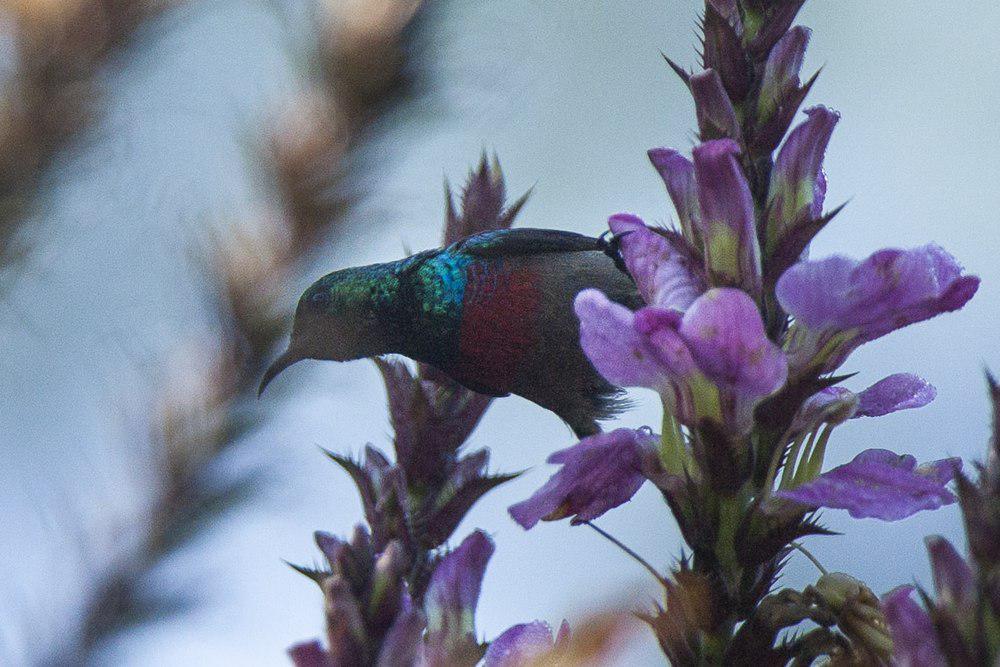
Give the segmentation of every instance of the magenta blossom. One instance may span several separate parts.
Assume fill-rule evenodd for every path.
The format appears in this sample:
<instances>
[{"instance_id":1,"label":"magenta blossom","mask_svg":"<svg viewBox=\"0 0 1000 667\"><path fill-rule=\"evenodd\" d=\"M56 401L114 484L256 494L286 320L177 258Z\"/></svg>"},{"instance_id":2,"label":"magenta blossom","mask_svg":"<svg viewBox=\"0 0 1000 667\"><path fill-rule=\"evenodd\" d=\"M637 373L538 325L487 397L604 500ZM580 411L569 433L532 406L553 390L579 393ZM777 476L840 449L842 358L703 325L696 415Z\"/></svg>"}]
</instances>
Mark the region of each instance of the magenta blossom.
<instances>
[{"instance_id":1,"label":"magenta blossom","mask_svg":"<svg viewBox=\"0 0 1000 667\"><path fill-rule=\"evenodd\" d=\"M795 320L786 345L790 367L797 372L808 370L831 371L837 368L855 348L897 329L962 307L975 293L979 284L979 277L964 275L955 258L934 244L910 250L887 249L879 251L860 262L841 256L834 256L821 260L800 262L786 271L777 283L776 295L781 305Z\"/></svg>"},{"instance_id":2,"label":"magenta blossom","mask_svg":"<svg viewBox=\"0 0 1000 667\"><path fill-rule=\"evenodd\" d=\"M611 217L609 221L609 229L621 239L621 254L629 273L635 281L640 294L647 304L683 312L706 290L705 277L696 257L684 239L675 232L651 229L637 216L622 213Z\"/></svg>"},{"instance_id":3,"label":"magenta blossom","mask_svg":"<svg viewBox=\"0 0 1000 667\"><path fill-rule=\"evenodd\" d=\"M645 480L641 466L647 451L655 451L657 436L642 430L618 429L608 433L602 433L586 438L574 446L553 453L548 459L549 463L562 464L562 468L528 499L509 507L509 513L524 529L530 529L540 520L556 520L574 515L572 523L577 524L597 518L609 510L628 501L638 490Z\"/></svg>"},{"instance_id":4,"label":"magenta blossom","mask_svg":"<svg viewBox=\"0 0 1000 667\"><path fill-rule=\"evenodd\" d=\"M425 596L424 609L427 621L425 657L428 664L462 664L472 656L478 661L479 646L475 631L474 616L486 567L494 551L494 545L488 536L477 530L464 539L460 545L445 556L435 568Z\"/></svg>"},{"instance_id":5,"label":"magenta blossom","mask_svg":"<svg viewBox=\"0 0 1000 667\"><path fill-rule=\"evenodd\" d=\"M595 290L585 290L576 297L575 308L581 323L581 346L598 371L611 382L624 386L641 386L657 390L668 410L683 423L694 426L704 419L711 420L735 434L745 434L752 427L754 406L782 386L787 372L784 354L767 338L757 306L745 292L730 288L715 288L699 296L684 314L650 305L634 313Z\"/></svg>"},{"instance_id":6,"label":"magenta blossom","mask_svg":"<svg viewBox=\"0 0 1000 667\"><path fill-rule=\"evenodd\" d=\"M882 597L881 605L893 642L893 655L892 664L901 667L936 667L947 663L936 644L936 635L929 614L910 596L915 587L907 585L898 587Z\"/></svg>"},{"instance_id":7,"label":"magenta blossom","mask_svg":"<svg viewBox=\"0 0 1000 667\"><path fill-rule=\"evenodd\" d=\"M705 269L712 285L740 287L756 297L760 295L762 279L761 256L756 230L754 206L748 183L739 165L740 148L736 142L728 138L703 142L693 150L693 163L671 149L652 149L648 155L661 175L673 200L686 236L703 250Z\"/></svg>"},{"instance_id":8,"label":"magenta blossom","mask_svg":"<svg viewBox=\"0 0 1000 667\"><path fill-rule=\"evenodd\" d=\"M975 613L976 598L977 594L975 576L967 560L961 556L952 544L941 535L928 536L925 540L931 561L937 604L968 614Z\"/></svg>"},{"instance_id":9,"label":"magenta blossom","mask_svg":"<svg viewBox=\"0 0 1000 667\"><path fill-rule=\"evenodd\" d=\"M855 393L843 387L837 386L825 389L810 397L803 405L796 419L796 431L811 430L822 424L839 424L849 419L864 417L878 417L902 410L918 408L928 404L936 398L936 389L920 377L905 372L886 377L859 393Z\"/></svg>"},{"instance_id":10,"label":"magenta blossom","mask_svg":"<svg viewBox=\"0 0 1000 667\"><path fill-rule=\"evenodd\" d=\"M846 509L853 518L876 518L888 521L900 520L922 510L933 509L956 502L956 497L945 487L962 464L958 458L943 459L918 466L912 455L899 455L885 449L870 449L861 453L850 462L840 466L790 490L779 491L776 495L815 508L823 507Z\"/></svg>"},{"instance_id":11,"label":"magenta blossom","mask_svg":"<svg viewBox=\"0 0 1000 667\"><path fill-rule=\"evenodd\" d=\"M789 135L778 154L771 176L767 209L768 213L766 249L768 256L777 251L780 245L788 240L787 235L796 233L799 226L821 217L826 191L826 180L822 168L825 151L839 116L836 112L820 106L806 110L808 119L795 128Z\"/></svg>"}]
</instances>

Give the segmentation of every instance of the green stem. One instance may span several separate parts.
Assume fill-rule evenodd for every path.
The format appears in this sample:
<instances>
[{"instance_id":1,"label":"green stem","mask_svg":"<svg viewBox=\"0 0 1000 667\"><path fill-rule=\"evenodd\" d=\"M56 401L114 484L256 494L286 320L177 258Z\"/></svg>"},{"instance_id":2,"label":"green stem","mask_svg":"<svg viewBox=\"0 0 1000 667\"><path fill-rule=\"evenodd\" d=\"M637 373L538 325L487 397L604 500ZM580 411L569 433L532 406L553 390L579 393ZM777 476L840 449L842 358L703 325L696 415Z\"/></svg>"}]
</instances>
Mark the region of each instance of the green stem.
<instances>
[{"instance_id":1,"label":"green stem","mask_svg":"<svg viewBox=\"0 0 1000 667\"><path fill-rule=\"evenodd\" d=\"M667 579L662 575L647 561L636 552L609 533L600 528L590 521L582 522L600 535L616 546L650 572L655 579L662 585L666 587L669 583Z\"/></svg>"},{"instance_id":2,"label":"green stem","mask_svg":"<svg viewBox=\"0 0 1000 667\"><path fill-rule=\"evenodd\" d=\"M806 434L802 433L795 440L785 460L781 481L779 488L784 489L789 488L792 482L795 465L804 441Z\"/></svg>"},{"instance_id":3,"label":"green stem","mask_svg":"<svg viewBox=\"0 0 1000 667\"><path fill-rule=\"evenodd\" d=\"M812 562L823 575L827 575L829 573L826 569L814 555L799 543L794 541L790 543L792 547L798 550Z\"/></svg>"},{"instance_id":4,"label":"green stem","mask_svg":"<svg viewBox=\"0 0 1000 667\"><path fill-rule=\"evenodd\" d=\"M774 449L770 464L762 488L762 500L767 500L773 491L778 469L784 449L784 444L787 440L789 435L787 431L778 442Z\"/></svg>"},{"instance_id":5,"label":"green stem","mask_svg":"<svg viewBox=\"0 0 1000 667\"><path fill-rule=\"evenodd\" d=\"M687 467L687 460L686 445L678 421L668 412L664 406L662 426L660 457L666 472L673 475L682 475Z\"/></svg>"},{"instance_id":6,"label":"green stem","mask_svg":"<svg viewBox=\"0 0 1000 667\"><path fill-rule=\"evenodd\" d=\"M797 472L796 479L797 485L811 480L817 477L821 471L825 455L826 447L835 425L829 423L823 430L816 446L815 450L810 457L807 464L799 467L804 469Z\"/></svg>"}]
</instances>

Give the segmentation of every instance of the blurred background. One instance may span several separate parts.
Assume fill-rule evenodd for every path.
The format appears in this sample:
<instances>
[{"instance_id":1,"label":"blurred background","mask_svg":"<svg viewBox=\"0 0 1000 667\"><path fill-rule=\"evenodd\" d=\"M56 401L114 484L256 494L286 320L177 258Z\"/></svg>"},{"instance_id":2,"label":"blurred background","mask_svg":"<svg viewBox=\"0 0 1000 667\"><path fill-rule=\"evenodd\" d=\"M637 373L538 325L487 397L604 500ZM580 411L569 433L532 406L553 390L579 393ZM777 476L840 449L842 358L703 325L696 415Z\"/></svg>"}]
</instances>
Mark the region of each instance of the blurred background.
<instances>
[{"instance_id":1,"label":"blurred background","mask_svg":"<svg viewBox=\"0 0 1000 667\"><path fill-rule=\"evenodd\" d=\"M443 220L442 180L460 184L483 150L499 154L512 195L535 188L518 224L599 234L608 215L625 209L662 224L674 214L644 150L654 146L690 147L695 132L692 104L659 53L694 66L698 4L694 0L434 2L414 19L417 0L4 0L0 6L0 424L0 664L282 664L288 644L323 634L322 599L314 584L284 564L316 561L312 530L346 533L361 516L354 488L318 448L354 454L368 442L385 446L389 433L382 386L373 363L302 363L282 375L259 402L252 396L261 365L284 343L288 313L303 288L319 275L345 266L391 260L438 244ZM984 281L967 309L897 333L857 351L845 367L859 389L892 372L915 372L937 385L938 400L921 410L838 428L827 462L838 465L865 448L882 446L928 458L982 456L989 429L982 368L1000 369L995 313L1000 305L998 202L1000 6L983 0L961 3L808 2L798 21L815 29L805 70L824 69L809 98L843 113L826 161L831 203L851 203L813 247L813 256L940 242ZM544 457L574 440L557 418L522 399L497 400L473 436L473 446L491 448L496 470L529 472L485 497L456 534L483 527L497 542L479 606L478 632L488 638L517 621L576 619L606 605L648 605L657 587L644 571L593 532L558 522L524 533L505 512L548 478ZM963 542L955 506L890 525L826 511L825 523L845 536L809 539L809 547L829 570L850 570L879 594L900 583L929 580L922 536L935 532ZM654 563L664 566L679 554L680 539L656 491L645 487L634 502L607 515L601 525ZM635 392L638 405L621 423L656 425L660 407L644 392ZM785 576L795 586L816 580L813 566L797 556ZM641 636L630 664L658 664L652 637Z\"/></svg>"}]
</instances>

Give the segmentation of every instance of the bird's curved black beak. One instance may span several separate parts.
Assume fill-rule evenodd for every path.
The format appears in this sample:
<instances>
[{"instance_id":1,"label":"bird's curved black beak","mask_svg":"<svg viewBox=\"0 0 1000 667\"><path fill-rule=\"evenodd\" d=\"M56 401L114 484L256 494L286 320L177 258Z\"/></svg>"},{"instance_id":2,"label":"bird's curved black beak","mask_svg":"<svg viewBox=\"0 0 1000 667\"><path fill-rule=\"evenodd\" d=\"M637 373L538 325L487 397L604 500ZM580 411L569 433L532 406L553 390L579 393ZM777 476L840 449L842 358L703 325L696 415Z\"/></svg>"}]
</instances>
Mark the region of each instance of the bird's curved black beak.
<instances>
[{"instance_id":1,"label":"bird's curved black beak","mask_svg":"<svg viewBox=\"0 0 1000 667\"><path fill-rule=\"evenodd\" d=\"M279 374L285 369L304 358L295 351L290 348L281 355L268 367L263 376L258 389L257 395L260 397L269 383Z\"/></svg>"}]
</instances>

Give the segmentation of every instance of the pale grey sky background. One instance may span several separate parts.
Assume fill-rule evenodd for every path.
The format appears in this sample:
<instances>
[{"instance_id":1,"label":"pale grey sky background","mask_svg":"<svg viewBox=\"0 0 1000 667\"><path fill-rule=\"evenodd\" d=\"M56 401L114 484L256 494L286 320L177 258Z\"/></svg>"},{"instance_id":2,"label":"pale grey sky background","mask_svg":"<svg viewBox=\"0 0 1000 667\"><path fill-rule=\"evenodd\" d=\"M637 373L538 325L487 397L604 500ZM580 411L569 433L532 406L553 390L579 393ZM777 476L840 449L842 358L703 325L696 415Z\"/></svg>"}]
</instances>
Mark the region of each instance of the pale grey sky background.
<instances>
[{"instance_id":1,"label":"pale grey sky background","mask_svg":"<svg viewBox=\"0 0 1000 667\"><path fill-rule=\"evenodd\" d=\"M29 664L57 650L78 617L82 595L98 563L134 538L153 476L147 444L133 437L162 368L150 363L179 341L213 335L189 252L203 226L217 220L253 219L268 211L261 170L246 158L263 122L302 86L272 1L193 0L148 28L137 57L111 76L112 111L81 157L63 165L28 272L12 286L0 319L6 371L0 375L0 443L6 463L0 469L0 664ZM845 364L857 389L899 370L919 373L938 387L938 401L919 411L851 422L837 431L827 460L833 466L874 445L913 453L921 460L957 454L968 461L985 451L988 415L981 370L1000 367L995 314L1000 303L998 204L1000 6L984 0L958 3L842 0L811 0L798 21L815 29L805 69L824 68L808 102L828 104L843 113L826 161L830 203L852 202L814 246L814 257L837 252L861 257L881 247L941 243L984 281L979 294L965 310L894 334L860 350ZM389 260L437 244L442 216L441 179L459 182L484 148L499 153L513 194L536 187L520 224L599 233L608 215L624 209L666 223L674 214L644 151L653 146L691 147L694 123L691 101L658 52L693 66L697 2L687 0L458 2L453 2L435 38L439 103L381 146L382 176L342 242L316 268L315 275L353 264ZM301 364L281 376L260 406L261 424L220 468L223 473L256 460L273 478L254 497L157 569L150 587L194 593L197 606L119 637L102 649L101 665L282 664L286 645L322 634L322 605L317 587L282 563L316 560L311 531L347 532L361 516L354 490L318 447L356 453L367 441L386 446L389 432L382 387L370 362ZM491 448L495 469L530 471L482 500L456 534L483 527L497 542L479 606L479 631L487 638L518 621L574 619L608 603L646 604L658 591L638 566L590 531L558 522L524 533L504 510L536 489L551 472L542 460L574 440L558 419L520 398L496 401L470 443ZM961 544L958 510L953 507L890 525L826 511L825 522L844 536L808 540L827 568L859 575L877 592L929 575L922 538L940 532ZM659 566L679 554L680 538L657 493L645 487L635 501L602 519L603 526ZM647 393L635 392L640 406L620 419L626 425L656 424L660 409ZM816 579L813 567L796 557L783 583L799 586ZM651 636L630 664L658 664ZM287 292L292 301L310 276Z\"/></svg>"}]
</instances>

